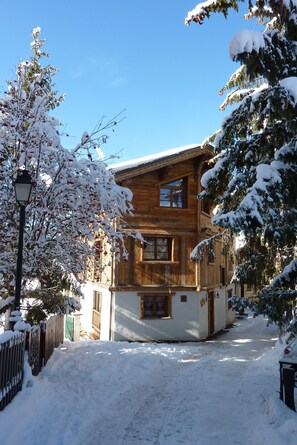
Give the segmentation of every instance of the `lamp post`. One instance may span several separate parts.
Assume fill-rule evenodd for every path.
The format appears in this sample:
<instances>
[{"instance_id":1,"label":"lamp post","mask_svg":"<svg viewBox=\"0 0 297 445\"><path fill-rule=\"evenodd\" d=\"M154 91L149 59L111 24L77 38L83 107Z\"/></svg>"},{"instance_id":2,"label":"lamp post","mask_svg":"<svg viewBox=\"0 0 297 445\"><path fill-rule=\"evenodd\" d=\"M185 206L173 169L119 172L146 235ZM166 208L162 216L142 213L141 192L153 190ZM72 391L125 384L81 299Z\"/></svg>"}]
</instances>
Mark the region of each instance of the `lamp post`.
<instances>
[{"instance_id":1,"label":"lamp post","mask_svg":"<svg viewBox=\"0 0 297 445\"><path fill-rule=\"evenodd\" d=\"M14 306L15 310L19 310L20 308L21 281L22 277L22 265L23 243L23 239L25 223L25 208L29 203L31 199L32 192L33 186L32 178L30 174L27 170L23 170L17 177L13 185L14 185L16 200L20 207L19 230L18 250L17 263L16 275L15 294L15 299Z\"/></svg>"}]
</instances>

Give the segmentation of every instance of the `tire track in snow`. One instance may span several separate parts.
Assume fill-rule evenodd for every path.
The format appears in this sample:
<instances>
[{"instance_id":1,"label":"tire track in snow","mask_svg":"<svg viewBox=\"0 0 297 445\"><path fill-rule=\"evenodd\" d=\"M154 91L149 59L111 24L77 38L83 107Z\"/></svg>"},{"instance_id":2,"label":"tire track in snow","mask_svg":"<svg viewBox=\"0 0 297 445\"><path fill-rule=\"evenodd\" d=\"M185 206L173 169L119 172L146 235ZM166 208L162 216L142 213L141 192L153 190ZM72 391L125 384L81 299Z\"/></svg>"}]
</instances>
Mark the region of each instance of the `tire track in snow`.
<instances>
[{"instance_id":1,"label":"tire track in snow","mask_svg":"<svg viewBox=\"0 0 297 445\"><path fill-rule=\"evenodd\" d=\"M251 426L248 420L253 409L249 394L245 392L244 381L248 376L250 362L258 359L274 343L269 340L270 333L265 326L260 340L259 333L250 333L253 326L253 320L248 328L234 335L231 331L210 342L197 344L197 355L190 354L179 361L168 360L142 383L119 395L116 401L110 405L110 415L99 419L86 434L82 443L93 445L95 437L98 445L109 443L120 445L146 444L157 445L223 445L257 445L251 435ZM231 387L233 391L229 393L225 389ZM122 429L124 416L126 425ZM196 434L200 429L202 436Z\"/></svg>"}]
</instances>

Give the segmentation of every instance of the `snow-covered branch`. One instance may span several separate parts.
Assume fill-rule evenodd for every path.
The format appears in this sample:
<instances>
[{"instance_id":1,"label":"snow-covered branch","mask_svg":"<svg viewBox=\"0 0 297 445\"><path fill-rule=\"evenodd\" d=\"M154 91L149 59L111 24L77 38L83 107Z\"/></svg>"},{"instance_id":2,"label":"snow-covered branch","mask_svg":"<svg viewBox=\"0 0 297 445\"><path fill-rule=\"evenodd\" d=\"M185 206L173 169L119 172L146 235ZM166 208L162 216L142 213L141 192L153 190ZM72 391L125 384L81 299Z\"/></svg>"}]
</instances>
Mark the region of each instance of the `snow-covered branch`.
<instances>
[{"instance_id":1,"label":"snow-covered branch","mask_svg":"<svg viewBox=\"0 0 297 445\"><path fill-rule=\"evenodd\" d=\"M102 119L93 132L83 134L80 143L71 150L65 149L61 143L59 131L60 123L52 114L53 110L62 103L63 97L53 90L53 78L58 70L49 65L43 66L42 62L46 54L43 49L44 40L39 40L40 28L33 30L33 57L27 61L18 63L15 80L8 82L8 90L0 100L0 160L1 164L0 187L1 212L0 217L0 240L1 288L4 296L10 296L13 290L18 236L18 208L14 199L13 180L21 169L29 170L35 183L32 201L26 210L26 223L24 239L23 265L24 289L36 278L41 289L50 289L54 280L59 276L61 285L70 286L77 294L78 288L70 278L74 274L83 278L83 272L97 255L95 242L99 240L119 258L120 252L126 253L122 231L117 226L125 227L125 214L132 212L131 191L116 184L113 174L102 159L98 159L99 144L107 139L107 131L112 131L122 118L122 113L106 122ZM107 263L103 257L95 260L104 268Z\"/></svg>"}]
</instances>

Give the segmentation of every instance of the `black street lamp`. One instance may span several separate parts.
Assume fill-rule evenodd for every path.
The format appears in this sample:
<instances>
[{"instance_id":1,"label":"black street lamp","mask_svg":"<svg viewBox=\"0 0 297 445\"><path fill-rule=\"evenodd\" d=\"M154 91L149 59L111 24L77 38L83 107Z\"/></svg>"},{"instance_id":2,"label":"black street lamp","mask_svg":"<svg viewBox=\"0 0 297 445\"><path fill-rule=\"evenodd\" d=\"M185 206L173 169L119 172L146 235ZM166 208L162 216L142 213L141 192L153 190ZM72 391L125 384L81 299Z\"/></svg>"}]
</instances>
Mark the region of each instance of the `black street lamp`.
<instances>
[{"instance_id":1,"label":"black street lamp","mask_svg":"<svg viewBox=\"0 0 297 445\"><path fill-rule=\"evenodd\" d=\"M16 200L20 206L19 234L17 263L16 276L15 295L15 299L14 306L15 310L19 310L20 308L21 281L22 277L22 266L23 244L23 239L25 223L25 208L29 203L31 199L33 184L32 178L30 174L27 170L23 170L17 177L13 185L14 185Z\"/></svg>"}]
</instances>

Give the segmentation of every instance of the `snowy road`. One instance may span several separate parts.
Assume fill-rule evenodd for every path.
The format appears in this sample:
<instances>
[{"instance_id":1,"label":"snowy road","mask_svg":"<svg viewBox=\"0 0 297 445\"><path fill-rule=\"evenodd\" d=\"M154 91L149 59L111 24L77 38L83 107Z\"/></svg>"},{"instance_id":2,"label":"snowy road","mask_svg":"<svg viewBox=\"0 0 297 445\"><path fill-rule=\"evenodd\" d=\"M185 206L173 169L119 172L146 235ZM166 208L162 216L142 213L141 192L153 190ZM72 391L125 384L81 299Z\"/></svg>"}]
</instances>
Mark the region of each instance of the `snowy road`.
<instances>
[{"instance_id":1,"label":"snowy road","mask_svg":"<svg viewBox=\"0 0 297 445\"><path fill-rule=\"evenodd\" d=\"M103 444L107 443L128 445L141 443L170 445L177 444L251 444L255 445L255 440L250 441L252 424L249 420L253 412L250 390L244 391L245 379L249 379L248 372L250 363L259 359L266 351L274 346L276 339L275 328L269 330L263 322L259 330L258 320L251 321L239 331L232 329L229 333L218 337L215 341L184 348L185 352L181 358L164 362L149 378L149 382L146 381L120 394L113 404L112 408L113 416L98 420L88 431L87 435L81 438L82 443L93 445L100 436ZM238 422L238 411L242 419ZM123 415L126 420L123 427ZM254 324L258 328L253 331Z\"/></svg>"},{"instance_id":2,"label":"snowy road","mask_svg":"<svg viewBox=\"0 0 297 445\"><path fill-rule=\"evenodd\" d=\"M200 343L156 344L93 342L67 343L57 350L47 366L39 377L33 381L33 387L25 389L5 411L4 418L0 413L0 441L1 445L119 445L180 445L290 445L296 443L297 431L296 413L289 410L278 399L278 355L272 349L275 344L277 333L274 327L267 328L265 320L258 318L245 318L238 321L237 326L211 341ZM284 429L279 411L287 416ZM8 418L15 427L9 428Z\"/></svg>"}]
</instances>

